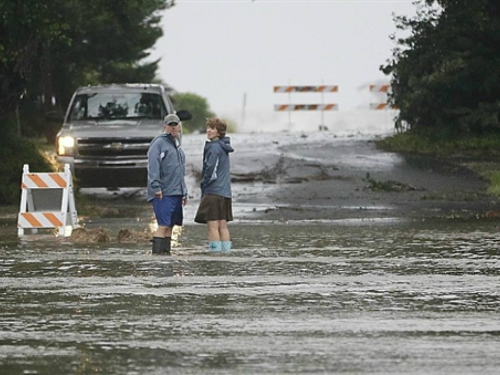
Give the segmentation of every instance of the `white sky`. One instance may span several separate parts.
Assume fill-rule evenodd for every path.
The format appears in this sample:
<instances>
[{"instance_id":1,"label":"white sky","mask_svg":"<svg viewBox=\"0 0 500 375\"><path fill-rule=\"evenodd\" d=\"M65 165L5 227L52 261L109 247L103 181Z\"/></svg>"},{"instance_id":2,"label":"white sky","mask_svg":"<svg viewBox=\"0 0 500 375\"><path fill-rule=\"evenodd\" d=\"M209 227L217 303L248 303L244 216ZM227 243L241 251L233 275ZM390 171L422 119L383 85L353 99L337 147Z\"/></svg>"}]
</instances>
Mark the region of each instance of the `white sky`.
<instances>
[{"instance_id":1,"label":"white sky","mask_svg":"<svg viewBox=\"0 0 500 375\"><path fill-rule=\"evenodd\" d=\"M376 118L374 111L367 112L370 102L384 102L384 98L369 92L368 84L388 83L389 79L378 70L389 59L394 45L388 36L396 32L393 15L414 15L415 7L411 0L236 0L177 0L176 5L165 12L162 21L164 35L155 46L152 57L161 57L159 73L162 80L180 92L192 92L206 98L212 110L219 116L237 123L240 130L279 130L285 128L300 130L301 123L322 123L339 127L345 122L355 121L344 116L365 113L364 117ZM338 103L339 112L290 113L274 111L274 104L298 104ZM321 85L339 85L339 92L326 94L312 93L277 94L273 92L274 85Z\"/></svg>"}]
</instances>

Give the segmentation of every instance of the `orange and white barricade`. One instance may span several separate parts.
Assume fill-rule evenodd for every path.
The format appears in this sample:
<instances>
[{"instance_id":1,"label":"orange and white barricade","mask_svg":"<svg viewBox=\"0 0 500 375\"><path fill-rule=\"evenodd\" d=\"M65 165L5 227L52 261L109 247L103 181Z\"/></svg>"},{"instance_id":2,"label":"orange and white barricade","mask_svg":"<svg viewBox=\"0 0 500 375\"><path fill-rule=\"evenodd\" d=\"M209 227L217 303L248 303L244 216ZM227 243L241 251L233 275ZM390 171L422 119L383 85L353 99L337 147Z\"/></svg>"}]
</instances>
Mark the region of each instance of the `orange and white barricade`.
<instances>
[{"instance_id":1,"label":"orange and white barricade","mask_svg":"<svg viewBox=\"0 0 500 375\"><path fill-rule=\"evenodd\" d=\"M276 112L277 111L299 111L303 110L310 111L337 111L339 108L338 104L334 103L330 104L276 104L274 108Z\"/></svg>"},{"instance_id":2,"label":"orange and white barricade","mask_svg":"<svg viewBox=\"0 0 500 375\"><path fill-rule=\"evenodd\" d=\"M369 91L374 94L384 94L385 96L385 101L383 102L374 103L370 103L370 110L394 110L398 109L397 106L389 104L388 101L388 95L392 92L392 88L390 84L383 84L379 85L369 85Z\"/></svg>"},{"instance_id":3,"label":"orange and white barricade","mask_svg":"<svg viewBox=\"0 0 500 375\"><path fill-rule=\"evenodd\" d=\"M72 177L70 169L68 164L66 164L63 173L29 173L29 167L26 163L23 168L20 209L18 217L18 236L23 236L26 230L30 229L32 233L36 233L38 229L47 228L57 228L60 236L70 235L72 229L77 226L77 215L74 197Z\"/></svg>"},{"instance_id":4,"label":"orange and white barricade","mask_svg":"<svg viewBox=\"0 0 500 375\"><path fill-rule=\"evenodd\" d=\"M282 93L303 92L338 92L338 85L327 85L305 86L300 86L289 85L285 86L274 86L274 93Z\"/></svg>"},{"instance_id":5,"label":"orange and white barricade","mask_svg":"<svg viewBox=\"0 0 500 375\"><path fill-rule=\"evenodd\" d=\"M339 89L338 85L312 85L308 86L300 85L286 85L274 86L273 89L274 93L288 93L289 104L274 104L274 111L287 112L288 114L289 122L289 126L291 126L291 113L294 111L321 111L321 119L320 130L327 128L324 124L324 111L337 111L340 106L336 103L324 104L323 97L325 93L337 93ZM294 104L290 103L290 98L292 93L321 93L321 104Z\"/></svg>"}]
</instances>

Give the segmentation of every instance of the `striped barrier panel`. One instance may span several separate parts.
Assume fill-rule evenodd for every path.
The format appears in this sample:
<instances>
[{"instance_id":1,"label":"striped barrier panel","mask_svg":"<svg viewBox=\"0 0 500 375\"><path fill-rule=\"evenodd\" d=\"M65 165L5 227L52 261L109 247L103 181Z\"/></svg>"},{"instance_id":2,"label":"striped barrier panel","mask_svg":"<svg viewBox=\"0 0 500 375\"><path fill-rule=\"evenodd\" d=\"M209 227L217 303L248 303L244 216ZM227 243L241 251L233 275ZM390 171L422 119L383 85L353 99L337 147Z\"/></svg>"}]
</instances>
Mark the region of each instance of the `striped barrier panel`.
<instances>
[{"instance_id":1,"label":"striped barrier panel","mask_svg":"<svg viewBox=\"0 0 500 375\"><path fill-rule=\"evenodd\" d=\"M274 86L274 92L277 93L282 93L303 92L338 92L338 86L336 85L319 85L317 86Z\"/></svg>"},{"instance_id":2,"label":"striped barrier panel","mask_svg":"<svg viewBox=\"0 0 500 375\"><path fill-rule=\"evenodd\" d=\"M74 199L72 177L69 165L65 165L64 173L29 173L29 165L24 165L21 186L21 200L17 226L18 228L18 236L23 236L26 230L30 229L32 233L36 233L37 229L48 228L57 228L59 236L65 236L67 227L72 229L77 226L77 213Z\"/></svg>"},{"instance_id":3,"label":"striped barrier panel","mask_svg":"<svg viewBox=\"0 0 500 375\"><path fill-rule=\"evenodd\" d=\"M370 92L386 93L390 92L391 88L391 85L389 84L385 84L383 85L370 85L369 88Z\"/></svg>"},{"instance_id":4,"label":"striped barrier panel","mask_svg":"<svg viewBox=\"0 0 500 375\"><path fill-rule=\"evenodd\" d=\"M391 105L387 103L370 103L370 109L373 110L377 110L394 109L398 109L396 105Z\"/></svg>"},{"instance_id":5,"label":"striped barrier panel","mask_svg":"<svg viewBox=\"0 0 500 375\"><path fill-rule=\"evenodd\" d=\"M319 110L324 111L335 111L339 109L339 105L334 103L330 104L278 104L274 106L275 111L297 111L302 110L311 111L315 111Z\"/></svg>"},{"instance_id":6,"label":"striped barrier panel","mask_svg":"<svg viewBox=\"0 0 500 375\"><path fill-rule=\"evenodd\" d=\"M29 173L23 175L21 187L23 189L46 188L57 188L61 189L66 188L68 184L65 177L63 173Z\"/></svg>"},{"instance_id":7,"label":"striped barrier panel","mask_svg":"<svg viewBox=\"0 0 500 375\"><path fill-rule=\"evenodd\" d=\"M389 84L383 84L381 85L369 85L369 91L375 94L386 94L386 96L391 93L391 85ZM397 107L388 103L387 102L374 103L370 103L370 110L380 110L397 109Z\"/></svg>"},{"instance_id":8,"label":"striped barrier panel","mask_svg":"<svg viewBox=\"0 0 500 375\"><path fill-rule=\"evenodd\" d=\"M64 222L63 214L55 212L27 212L19 214L18 227L23 228L55 228L62 227Z\"/></svg>"}]
</instances>

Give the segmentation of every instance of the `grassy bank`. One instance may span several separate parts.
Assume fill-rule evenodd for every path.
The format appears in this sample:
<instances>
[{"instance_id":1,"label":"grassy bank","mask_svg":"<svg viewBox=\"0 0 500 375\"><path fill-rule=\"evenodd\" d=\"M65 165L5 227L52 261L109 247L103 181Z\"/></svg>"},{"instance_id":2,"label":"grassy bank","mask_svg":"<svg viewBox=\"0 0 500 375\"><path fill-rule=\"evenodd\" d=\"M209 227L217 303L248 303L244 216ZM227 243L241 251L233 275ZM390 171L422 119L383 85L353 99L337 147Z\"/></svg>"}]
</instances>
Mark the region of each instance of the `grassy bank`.
<instances>
[{"instance_id":1,"label":"grassy bank","mask_svg":"<svg viewBox=\"0 0 500 375\"><path fill-rule=\"evenodd\" d=\"M451 139L442 139L435 137L427 137L405 132L407 133L401 133L376 141L377 147L386 151L397 152L403 154L413 153L427 155L446 159L458 164L465 166L489 181L489 185L488 192L493 195L500 196L500 135L491 135L480 137L474 137Z\"/></svg>"}]
</instances>

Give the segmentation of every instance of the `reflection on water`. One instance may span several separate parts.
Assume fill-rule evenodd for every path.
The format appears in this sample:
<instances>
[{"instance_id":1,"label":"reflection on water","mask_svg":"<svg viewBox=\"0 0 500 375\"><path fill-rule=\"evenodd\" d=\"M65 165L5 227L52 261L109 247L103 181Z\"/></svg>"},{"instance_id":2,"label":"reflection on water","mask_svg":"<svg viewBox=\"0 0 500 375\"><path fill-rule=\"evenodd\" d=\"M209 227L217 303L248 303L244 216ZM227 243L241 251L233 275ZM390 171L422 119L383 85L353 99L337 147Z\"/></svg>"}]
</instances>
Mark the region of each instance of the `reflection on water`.
<instances>
[{"instance_id":1,"label":"reflection on water","mask_svg":"<svg viewBox=\"0 0 500 375\"><path fill-rule=\"evenodd\" d=\"M275 222L235 222L232 228L235 251L226 255L212 255L205 252L206 230L205 226L185 226L173 257L152 256L145 253L150 244L72 244L69 240L40 235L19 241L15 236L15 229L2 227L0 247L0 374L164 374L168 373L211 374L357 373L376 374L497 374L500 363L497 351L500 343L500 258L498 225L491 222L439 222L409 223L392 221L276 223Z\"/></svg>"}]
</instances>

